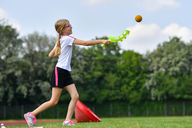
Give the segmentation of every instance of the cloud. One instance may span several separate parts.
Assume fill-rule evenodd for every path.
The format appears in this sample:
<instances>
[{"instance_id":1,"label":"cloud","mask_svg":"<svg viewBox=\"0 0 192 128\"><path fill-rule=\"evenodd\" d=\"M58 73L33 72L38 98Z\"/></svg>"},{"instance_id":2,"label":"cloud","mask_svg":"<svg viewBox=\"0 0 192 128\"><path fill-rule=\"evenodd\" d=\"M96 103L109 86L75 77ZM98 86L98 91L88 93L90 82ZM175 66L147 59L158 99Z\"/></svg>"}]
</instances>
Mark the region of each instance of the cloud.
<instances>
[{"instance_id":1,"label":"cloud","mask_svg":"<svg viewBox=\"0 0 192 128\"><path fill-rule=\"evenodd\" d=\"M81 3L82 5L87 6L91 6L100 4L109 3L115 0L82 0Z\"/></svg>"},{"instance_id":2,"label":"cloud","mask_svg":"<svg viewBox=\"0 0 192 128\"><path fill-rule=\"evenodd\" d=\"M162 33L163 34L172 36L183 37L181 38L185 41L189 41L190 38L192 38L192 31L186 27L180 27L178 24L174 23L166 27L161 31Z\"/></svg>"},{"instance_id":3,"label":"cloud","mask_svg":"<svg viewBox=\"0 0 192 128\"><path fill-rule=\"evenodd\" d=\"M1 17L6 17L7 15L7 13L4 9L0 8L0 17L3 18Z\"/></svg>"},{"instance_id":4,"label":"cloud","mask_svg":"<svg viewBox=\"0 0 192 128\"><path fill-rule=\"evenodd\" d=\"M147 25L141 24L137 24L134 26L128 27L127 30L130 30L130 34L126 40L121 43L120 44L123 50L133 50L142 54L144 54L147 52L145 51L150 51L150 52L156 49L158 44L162 43L165 41L169 41L169 37L171 36L172 37L174 36L181 37L181 39L187 43L188 42L192 39L192 30L188 29L187 27L179 26L178 24L174 23L172 23L164 28L160 28L157 24L151 24Z\"/></svg>"},{"instance_id":5,"label":"cloud","mask_svg":"<svg viewBox=\"0 0 192 128\"><path fill-rule=\"evenodd\" d=\"M0 8L0 16L1 20L2 18L6 20L8 20L8 24L12 25L12 27L17 29L17 31L20 31L21 30L21 26L16 19L14 19L10 17L9 16L8 14L4 9Z\"/></svg>"},{"instance_id":6,"label":"cloud","mask_svg":"<svg viewBox=\"0 0 192 128\"><path fill-rule=\"evenodd\" d=\"M174 0L134 0L134 2L138 7L143 8L143 9L148 11L151 12L166 8L175 9L179 8L180 7L180 3L179 3Z\"/></svg>"}]
</instances>

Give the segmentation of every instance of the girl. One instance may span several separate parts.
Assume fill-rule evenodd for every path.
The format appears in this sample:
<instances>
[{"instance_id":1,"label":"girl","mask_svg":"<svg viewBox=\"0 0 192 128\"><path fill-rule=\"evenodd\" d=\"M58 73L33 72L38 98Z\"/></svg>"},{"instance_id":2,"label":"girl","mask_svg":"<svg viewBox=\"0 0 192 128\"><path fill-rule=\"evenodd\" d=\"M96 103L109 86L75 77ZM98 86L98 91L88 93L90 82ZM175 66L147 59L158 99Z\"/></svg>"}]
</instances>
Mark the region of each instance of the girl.
<instances>
[{"instance_id":1,"label":"girl","mask_svg":"<svg viewBox=\"0 0 192 128\"><path fill-rule=\"evenodd\" d=\"M55 28L59 35L57 42L55 46L51 52L49 53L49 57L54 57L58 56L58 61L52 73L51 81L52 91L52 96L50 100L44 103L34 110L34 111L24 114L24 117L29 127L34 126L35 126L36 122L36 115L51 107L55 106L58 102L63 88L65 88L69 93L71 97L71 100L68 106L68 109L65 121L63 121L63 125L74 125L71 119L75 109L76 104L79 98L79 95L76 89L76 87L70 74L71 68L70 64L72 55L72 45L74 44L87 46L102 43L108 46L109 40L93 40L85 41L77 39L68 35L72 34L72 27L67 19L63 19L58 21L55 24Z\"/></svg>"}]
</instances>

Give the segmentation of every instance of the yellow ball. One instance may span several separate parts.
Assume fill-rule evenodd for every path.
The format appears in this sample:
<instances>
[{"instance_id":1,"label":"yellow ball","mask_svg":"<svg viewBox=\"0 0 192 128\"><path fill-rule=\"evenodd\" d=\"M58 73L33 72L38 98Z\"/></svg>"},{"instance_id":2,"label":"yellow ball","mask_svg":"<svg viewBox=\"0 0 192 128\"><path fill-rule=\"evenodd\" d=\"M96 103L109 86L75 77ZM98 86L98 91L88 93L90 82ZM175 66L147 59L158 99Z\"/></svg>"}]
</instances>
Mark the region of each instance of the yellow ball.
<instances>
[{"instance_id":1,"label":"yellow ball","mask_svg":"<svg viewBox=\"0 0 192 128\"><path fill-rule=\"evenodd\" d=\"M137 15L135 18L135 19L137 22L141 22L142 20L142 16L141 15Z\"/></svg>"}]
</instances>

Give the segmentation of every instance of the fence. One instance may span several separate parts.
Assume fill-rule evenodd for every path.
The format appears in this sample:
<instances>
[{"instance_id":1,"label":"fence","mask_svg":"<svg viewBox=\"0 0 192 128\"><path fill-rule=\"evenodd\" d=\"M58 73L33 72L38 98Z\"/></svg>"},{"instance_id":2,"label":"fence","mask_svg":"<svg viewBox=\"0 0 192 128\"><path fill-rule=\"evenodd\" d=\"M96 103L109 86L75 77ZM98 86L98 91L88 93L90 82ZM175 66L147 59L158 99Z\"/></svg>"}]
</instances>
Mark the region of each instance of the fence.
<instances>
[{"instance_id":1,"label":"fence","mask_svg":"<svg viewBox=\"0 0 192 128\"><path fill-rule=\"evenodd\" d=\"M91 103L83 103L88 107L99 117L117 117L136 116L185 116L192 115L192 101L178 101L160 102L150 101L137 104L131 104L124 102L117 101L115 102L106 102L101 104ZM21 105L19 106L0 106L0 120L5 119L23 119L23 116L26 112L34 110L39 105ZM65 118L68 106L68 102L64 104L59 104L41 113L36 117L38 118Z\"/></svg>"}]
</instances>

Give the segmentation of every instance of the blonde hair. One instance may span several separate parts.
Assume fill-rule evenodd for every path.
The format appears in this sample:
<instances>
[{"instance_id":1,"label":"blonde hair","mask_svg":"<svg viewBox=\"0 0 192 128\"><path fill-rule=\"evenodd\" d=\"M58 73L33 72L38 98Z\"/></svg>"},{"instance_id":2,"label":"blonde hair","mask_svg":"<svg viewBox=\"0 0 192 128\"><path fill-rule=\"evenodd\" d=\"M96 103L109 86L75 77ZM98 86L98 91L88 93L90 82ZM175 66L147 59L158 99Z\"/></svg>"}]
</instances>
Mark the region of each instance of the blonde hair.
<instances>
[{"instance_id":1,"label":"blonde hair","mask_svg":"<svg viewBox=\"0 0 192 128\"><path fill-rule=\"evenodd\" d=\"M58 20L55 24L55 29L59 35L58 39L57 40L57 44L55 52L55 56L58 56L60 54L61 46L60 48L60 43L61 35L63 34L61 30L65 27L66 23L69 22L67 19L60 19L62 20Z\"/></svg>"}]
</instances>

